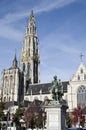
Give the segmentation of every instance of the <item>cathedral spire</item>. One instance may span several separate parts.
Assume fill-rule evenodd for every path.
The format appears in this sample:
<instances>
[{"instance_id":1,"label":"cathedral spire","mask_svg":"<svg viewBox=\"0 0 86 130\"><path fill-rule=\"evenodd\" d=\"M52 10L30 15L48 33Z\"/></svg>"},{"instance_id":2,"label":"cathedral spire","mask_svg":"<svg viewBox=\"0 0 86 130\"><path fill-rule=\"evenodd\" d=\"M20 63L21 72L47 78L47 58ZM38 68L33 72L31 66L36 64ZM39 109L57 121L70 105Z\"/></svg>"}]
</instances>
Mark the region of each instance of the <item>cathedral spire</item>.
<instances>
[{"instance_id":1,"label":"cathedral spire","mask_svg":"<svg viewBox=\"0 0 86 130\"><path fill-rule=\"evenodd\" d=\"M37 34L37 30L35 22L35 18L34 15L33 10L31 10L28 24L26 29L26 33L23 41L22 53L21 55L20 66L23 73L24 71L25 81L26 79L25 84L26 82L27 81L31 81L32 85L33 83L37 83L41 80L39 80L40 69L39 54L39 43Z\"/></svg>"},{"instance_id":2,"label":"cathedral spire","mask_svg":"<svg viewBox=\"0 0 86 130\"><path fill-rule=\"evenodd\" d=\"M32 9L31 11L30 16L30 20L31 22L34 17L34 14Z\"/></svg>"},{"instance_id":3,"label":"cathedral spire","mask_svg":"<svg viewBox=\"0 0 86 130\"><path fill-rule=\"evenodd\" d=\"M15 68L19 67L18 66L18 62L16 56L16 52L13 60L13 62L12 67Z\"/></svg>"},{"instance_id":4,"label":"cathedral spire","mask_svg":"<svg viewBox=\"0 0 86 130\"><path fill-rule=\"evenodd\" d=\"M37 35L36 32L36 28L35 19L34 15L33 10L31 10L30 15L29 21L26 29L26 35L29 35L27 34L32 35Z\"/></svg>"}]
</instances>

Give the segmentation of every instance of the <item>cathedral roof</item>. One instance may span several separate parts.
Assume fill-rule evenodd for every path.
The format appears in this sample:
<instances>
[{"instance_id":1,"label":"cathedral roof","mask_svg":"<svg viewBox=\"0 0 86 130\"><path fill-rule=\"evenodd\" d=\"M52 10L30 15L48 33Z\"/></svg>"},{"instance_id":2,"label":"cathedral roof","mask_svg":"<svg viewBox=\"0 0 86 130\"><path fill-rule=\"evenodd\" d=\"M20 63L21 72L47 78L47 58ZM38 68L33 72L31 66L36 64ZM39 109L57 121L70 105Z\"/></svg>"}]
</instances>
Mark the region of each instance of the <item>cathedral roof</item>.
<instances>
[{"instance_id":1,"label":"cathedral roof","mask_svg":"<svg viewBox=\"0 0 86 130\"><path fill-rule=\"evenodd\" d=\"M30 94L35 95L39 95L40 93L45 94L49 94L51 89L52 84L50 83L45 83L41 84L30 84L27 92L27 95L32 95ZM65 94L67 91L67 86L69 83L69 81L64 81L63 83L62 81L63 86L63 90Z\"/></svg>"}]
</instances>

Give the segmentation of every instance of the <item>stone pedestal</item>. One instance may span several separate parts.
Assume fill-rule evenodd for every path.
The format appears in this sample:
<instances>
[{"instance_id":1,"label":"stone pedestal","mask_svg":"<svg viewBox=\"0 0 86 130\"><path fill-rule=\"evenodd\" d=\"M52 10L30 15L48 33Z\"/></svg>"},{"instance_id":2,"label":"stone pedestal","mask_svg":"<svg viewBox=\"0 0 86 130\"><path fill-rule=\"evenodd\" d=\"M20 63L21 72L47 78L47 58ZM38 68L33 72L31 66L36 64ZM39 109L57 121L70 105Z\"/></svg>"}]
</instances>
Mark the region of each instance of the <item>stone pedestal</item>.
<instances>
[{"instance_id":1,"label":"stone pedestal","mask_svg":"<svg viewBox=\"0 0 86 130\"><path fill-rule=\"evenodd\" d=\"M45 108L45 109L47 116L46 128L47 127L46 129L49 130L65 130L66 127L65 126L66 117L65 119L66 115L66 111L67 107L66 105L62 105L58 103L54 104L52 103Z\"/></svg>"}]
</instances>

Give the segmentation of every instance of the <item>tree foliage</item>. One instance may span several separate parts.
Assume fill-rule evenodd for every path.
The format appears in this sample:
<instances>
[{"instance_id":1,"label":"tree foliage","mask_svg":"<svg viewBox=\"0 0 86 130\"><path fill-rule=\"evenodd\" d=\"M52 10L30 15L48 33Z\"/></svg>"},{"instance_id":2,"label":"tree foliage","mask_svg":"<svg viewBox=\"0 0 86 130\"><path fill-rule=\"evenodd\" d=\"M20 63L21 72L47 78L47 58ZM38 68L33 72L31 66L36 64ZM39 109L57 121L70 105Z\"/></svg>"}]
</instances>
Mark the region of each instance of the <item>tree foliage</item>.
<instances>
[{"instance_id":1,"label":"tree foliage","mask_svg":"<svg viewBox=\"0 0 86 130\"><path fill-rule=\"evenodd\" d=\"M27 128L31 128L32 129L36 127L38 128L42 128L43 126L43 121L45 121L45 113L42 109L40 105L36 104L36 101L35 101L31 103L28 108L25 112L24 115L24 119L26 123ZM44 117L43 115L44 113Z\"/></svg>"},{"instance_id":2,"label":"tree foliage","mask_svg":"<svg viewBox=\"0 0 86 130\"><path fill-rule=\"evenodd\" d=\"M78 108L74 108L73 112L72 113L72 124L76 126L77 124L83 127L85 122L85 118L83 108L79 107Z\"/></svg>"},{"instance_id":3,"label":"tree foliage","mask_svg":"<svg viewBox=\"0 0 86 130\"><path fill-rule=\"evenodd\" d=\"M16 112L17 113L13 114L13 122L15 122L16 126L20 126L20 120L24 114L24 108L23 108L19 106L17 110L16 108Z\"/></svg>"},{"instance_id":4,"label":"tree foliage","mask_svg":"<svg viewBox=\"0 0 86 130\"><path fill-rule=\"evenodd\" d=\"M2 102L0 102L0 130L1 128L1 121L4 120L5 115L3 111L4 109L4 103Z\"/></svg>"},{"instance_id":5,"label":"tree foliage","mask_svg":"<svg viewBox=\"0 0 86 130\"><path fill-rule=\"evenodd\" d=\"M71 118L70 113L67 112L66 115L66 124L69 129L72 125L71 122Z\"/></svg>"},{"instance_id":6,"label":"tree foliage","mask_svg":"<svg viewBox=\"0 0 86 130\"><path fill-rule=\"evenodd\" d=\"M4 103L2 102L0 102L0 121L2 121L3 120L5 115L4 114L3 109L4 111Z\"/></svg>"}]
</instances>

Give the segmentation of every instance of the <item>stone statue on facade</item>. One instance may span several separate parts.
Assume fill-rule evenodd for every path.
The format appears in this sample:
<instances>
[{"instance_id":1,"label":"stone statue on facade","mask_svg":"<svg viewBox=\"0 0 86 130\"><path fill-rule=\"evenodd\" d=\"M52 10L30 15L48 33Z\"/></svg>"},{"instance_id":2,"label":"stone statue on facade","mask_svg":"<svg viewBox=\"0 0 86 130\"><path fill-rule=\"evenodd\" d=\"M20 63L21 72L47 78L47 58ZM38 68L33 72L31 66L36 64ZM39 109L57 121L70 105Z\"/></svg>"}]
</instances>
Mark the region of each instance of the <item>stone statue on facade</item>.
<instances>
[{"instance_id":1,"label":"stone statue on facade","mask_svg":"<svg viewBox=\"0 0 86 130\"><path fill-rule=\"evenodd\" d=\"M52 96L53 100L54 100L60 103L62 101L63 91L63 87L62 83L60 79L58 80L57 81L57 76L54 76L54 80L52 82Z\"/></svg>"}]
</instances>

